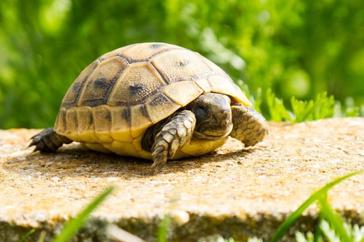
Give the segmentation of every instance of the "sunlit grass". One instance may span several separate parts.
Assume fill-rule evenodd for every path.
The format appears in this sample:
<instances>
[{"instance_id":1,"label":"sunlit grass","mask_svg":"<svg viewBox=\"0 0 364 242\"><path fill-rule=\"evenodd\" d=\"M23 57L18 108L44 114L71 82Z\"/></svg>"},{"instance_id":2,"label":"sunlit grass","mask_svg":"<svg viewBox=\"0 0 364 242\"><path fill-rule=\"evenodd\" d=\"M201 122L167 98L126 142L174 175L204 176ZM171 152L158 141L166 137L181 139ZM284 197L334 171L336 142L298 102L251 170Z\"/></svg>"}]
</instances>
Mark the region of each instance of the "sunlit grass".
<instances>
[{"instance_id":1,"label":"sunlit grass","mask_svg":"<svg viewBox=\"0 0 364 242\"><path fill-rule=\"evenodd\" d=\"M344 240L339 238L334 231L331 226L330 223L325 220L321 220L316 229L320 232L315 234L311 232L304 233L300 232L296 232L295 234L295 238L297 242L311 242L322 241L335 242L346 241ZM345 224L345 227L349 234L350 235L349 242L363 242L364 240L364 227L360 227L357 225L351 225Z\"/></svg>"},{"instance_id":2,"label":"sunlit grass","mask_svg":"<svg viewBox=\"0 0 364 242\"><path fill-rule=\"evenodd\" d=\"M332 230L335 231L336 235L337 236L344 241L350 242L350 236L345 229L344 221L342 217L336 213L327 201L327 194L330 189L347 179L353 176L364 173L363 169L362 171L357 171L338 178L332 181L314 193L301 204L293 213L288 216L285 220L279 227L273 236L270 242L275 242L280 240L288 231L289 229L297 220L307 208L316 202L318 202L320 206L320 215L321 219L328 221Z\"/></svg>"},{"instance_id":3,"label":"sunlit grass","mask_svg":"<svg viewBox=\"0 0 364 242\"><path fill-rule=\"evenodd\" d=\"M169 229L171 220L170 222L170 216L165 216L161 221L158 228L157 241L160 242L166 242L168 241Z\"/></svg>"},{"instance_id":4,"label":"sunlit grass","mask_svg":"<svg viewBox=\"0 0 364 242\"><path fill-rule=\"evenodd\" d=\"M34 234L36 230L34 229L32 229L30 230L21 237L18 242L26 242L32 234Z\"/></svg>"},{"instance_id":5,"label":"sunlit grass","mask_svg":"<svg viewBox=\"0 0 364 242\"><path fill-rule=\"evenodd\" d=\"M110 187L106 189L99 195L93 200L80 212L79 212L77 216L66 223L61 231L56 237L53 242L66 242L70 240L87 221L92 212L111 194L114 188Z\"/></svg>"},{"instance_id":6,"label":"sunlit grass","mask_svg":"<svg viewBox=\"0 0 364 242\"><path fill-rule=\"evenodd\" d=\"M299 100L294 97L290 99L289 107L284 103L282 99L278 98L271 90L268 90L264 98L265 98L270 117L269 118L274 121L288 121L296 123L297 122L309 121L332 117L334 115L335 107L335 102L333 96L328 96L326 92L321 93L317 94L315 98L311 100L305 101Z\"/></svg>"}]
</instances>

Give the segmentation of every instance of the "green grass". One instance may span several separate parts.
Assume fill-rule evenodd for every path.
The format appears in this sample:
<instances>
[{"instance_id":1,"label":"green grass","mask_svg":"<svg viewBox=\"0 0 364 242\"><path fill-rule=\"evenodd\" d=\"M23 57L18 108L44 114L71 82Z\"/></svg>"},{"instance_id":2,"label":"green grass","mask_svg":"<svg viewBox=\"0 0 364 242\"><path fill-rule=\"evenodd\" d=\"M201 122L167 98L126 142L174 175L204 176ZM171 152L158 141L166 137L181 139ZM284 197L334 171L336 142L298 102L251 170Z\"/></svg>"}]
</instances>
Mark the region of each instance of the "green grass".
<instances>
[{"instance_id":1,"label":"green grass","mask_svg":"<svg viewBox=\"0 0 364 242\"><path fill-rule=\"evenodd\" d=\"M165 216L161 221L158 228L157 241L160 242L167 242L168 240L169 231L170 223L170 218L169 216Z\"/></svg>"},{"instance_id":2,"label":"green grass","mask_svg":"<svg viewBox=\"0 0 364 242\"><path fill-rule=\"evenodd\" d=\"M35 233L35 229L32 229L30 230L21 237L18 242L25 242L29 239L31 235Z\"/></svg>"},{"instance_id":3,"label":"green grass","mask_svg":"<svg viewBox=\"0 0 364 242\"><path fill-rule=\"evenodd\" d=\"M329 222L325 220L320 220L319 225L318 223L317 230L318 231L315 235L311 232L304 233L298 232L295 233L295 238L297 242L313 242L324 241L333 242L344 241L344 240L339 238L336 234ZM345 228L348 232L349 236L350 236L348 241L353 242L363 242L364 240L364 227L360 227L357 225L350 225L346 224Z\"/></svg>"},{"instance_id":4,"label":"green grass","mask_svg":"<svg viewBox=\"0 0 364 242\"><path fill-rule=\"evenodd\" d=\"M43 230L40 234L37 242L44 242L46 237L46 232L44 231Z\"/></svg>"},{"instance_id":5,"label":"green grass","mask_svg":"<svg viewBox=\"0 0 364 242\"><path fill-rule=\"evenodd\" d=\"M351 241L349 236L344 228L344 220L335 212L327 201L327 194L330 189L347 179L353 176L364 173L362 169L361 171L357 171L338 178L332 181L314 193L308 198L290 215L286 219L279 227L273 236L270 242L277 242L288 232L289 228L293 225L306 209L314 203L318 202L320 206L320 217L326 220L330 223L331 227L335 232L337 236L345 241Z\"/></svg>"},{"instance_id":6,"label":"green grass","mask_svg":"<svg viewBox=\"0 0 364 242\"><path fill-rule=\"evenodd\" d=\"M87 221L90 215L113 191L113 187L110 187L106 189L99 195L93 200L74 218L65 224L62 230L56 237L53 242L66 242L70 240L77 232Z\"/></svg>"},{"instance_id":7,"label":"green grass","mask_svg":"<svg viewBox=\"0 0 364 242\"><path fill-rule=\"evenodd\" d=\"M351 237L345 227L345 223L343 218L338 214L334 211L334 210L330 205L327 198L327 193L324 193L318 200L318 201L320 208L320 214L321 220L323 219L327 221L330 221L331 228L335 233L342 241L351 241Z\"/></svg>"},{"instance_id":8,"label":"green grass","mask_svg":"<svg viewBox=\"0 0 364 242\"><path fill-rule=\"evenodd\" d=\"M332 117L334 115L335 107L335 102L333 96L328 96L326 92L320 93L316 95L314 99L306 101L296 99L295 97L291 97L289 104L285 104L282 99L278 98L270 89L266 93L265 98L267 105L269 116L268 118L274 121L289 121L295 123L299 122L316 120L326 118Z\"/></svg>"}]
</instances>

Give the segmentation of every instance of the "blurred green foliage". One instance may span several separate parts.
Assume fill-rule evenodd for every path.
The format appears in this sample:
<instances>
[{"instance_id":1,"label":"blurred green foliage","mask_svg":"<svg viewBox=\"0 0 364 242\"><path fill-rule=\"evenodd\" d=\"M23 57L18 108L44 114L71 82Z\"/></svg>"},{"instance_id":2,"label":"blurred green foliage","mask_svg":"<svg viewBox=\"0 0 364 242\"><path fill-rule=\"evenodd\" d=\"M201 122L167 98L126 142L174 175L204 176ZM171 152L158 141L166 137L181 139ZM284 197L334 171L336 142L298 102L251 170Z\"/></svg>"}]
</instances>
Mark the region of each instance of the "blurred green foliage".
<instances>
[{"instance_id":1,"label":"blurred green foliage","mask_svg":"<svg viewBox=\"0 0 364 242\"><path fill-rule=\"evenodd\" d=\"M190 1L174 0L132 0L115 1L109 0L0 0L0 128L21 127L43 127L52 125L63 95L71 83L82 69L90 62L105 52L134 42L158 41L171 42L200 52L224 68L241 85L243 80L247 84L252 95L259 103L258 107L269 119L299 121L330 116L333 110L342 115L357 115L363 113L364 95L364 4L362 0L341 1L337 0L308 1L290 0L255 1L241 0L217 0L213 1L195 0ZM277 100L283 108L288 108L294 111L275 117ZM322 92L325 91L342 102L334 107L331 98L324 100ZM313 106L322 104L329 109L323 112ZM314 111L308 113L300 113L307 108ZM324 113L315 117L315 112Z\"/></svg>"}]
</instances>

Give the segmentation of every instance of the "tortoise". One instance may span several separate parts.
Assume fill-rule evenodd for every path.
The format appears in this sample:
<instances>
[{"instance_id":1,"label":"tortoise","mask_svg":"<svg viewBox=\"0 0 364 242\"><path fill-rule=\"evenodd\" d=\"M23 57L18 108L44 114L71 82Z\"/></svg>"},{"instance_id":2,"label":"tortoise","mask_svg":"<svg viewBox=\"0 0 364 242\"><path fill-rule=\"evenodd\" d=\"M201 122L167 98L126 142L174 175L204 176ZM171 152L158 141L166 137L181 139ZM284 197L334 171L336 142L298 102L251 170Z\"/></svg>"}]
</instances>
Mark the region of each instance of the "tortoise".
<instances>
[{"instance_id":1,"label":"tortoise","mask_svg":"<svg viewBox=\"0 0 364 242\"><path fill-rule=\"evenodd\" d=\"M209 153L223 145L229 135L239 140L247 146L252 146L261 141L267 133L267 127L264 117L253 109L251 103L241 90L221 68L198 53L175 45L164 43L137 43L113 50L96 59L81 72L64 96L54 127L45 129L33 137L30 146L35 146L34 151L47 152L55 152L61 145L77 141L90 149L102 152L111 152L124 156L130 156L153 160L152 168L159 168L169 160Z\"/></svg>"}]
</instances>

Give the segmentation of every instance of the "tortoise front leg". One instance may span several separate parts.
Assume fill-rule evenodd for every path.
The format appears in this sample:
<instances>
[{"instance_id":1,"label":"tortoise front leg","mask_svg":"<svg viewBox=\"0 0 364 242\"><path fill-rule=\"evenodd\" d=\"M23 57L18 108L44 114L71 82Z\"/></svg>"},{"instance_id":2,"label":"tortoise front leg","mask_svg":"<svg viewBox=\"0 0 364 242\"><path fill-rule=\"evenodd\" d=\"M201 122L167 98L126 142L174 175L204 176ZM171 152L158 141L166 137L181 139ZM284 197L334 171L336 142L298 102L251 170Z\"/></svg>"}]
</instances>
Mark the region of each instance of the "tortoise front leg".
<instances>
[{"instance_id":1,"label":"tortoise front leg","mask_svg":"<svg viewBox=\"0 0 364 242\"><path fill-rule=\"evenodd\" d=\"M195 115L190 110L184 110L179 112L173 116L165 122L159 125L157 124L147 131L143 138L143 148L151 152L152 154L153 163L152 167L156 170L163 166L167 161L167 159L171 158L175 155L176 151L190 141L195 128L196 120Z\"/></svg>"},{"instance_id":2,"label":"tortoise front leg","mask_svg":"<svg viewBox=\"0 0 364 242\"><path fill-rule=\"evenodd\" d=\"M268 132L268 127L265 119L262 115L251 108L240 105L232 105L232 113L233 129L230 135L234 138L239 140L247 146L252 146L263 140L263 139Z\"/></svg>"},{"instance_id":3,"label":"tortoise front leg","mask_svg":"<svg viewBox=\"0 0 364 242\"><path fill-rule=\"evenodd\" d=\"M72 141L64 136L62 136L56 133L53 128L49 128L42 130L42 131L31 138L32 141L28 147L35 146L34 152L39 150L41 152L54 152L60 147L64 144L71 143Z\"/></svg>"}]
</instances>

